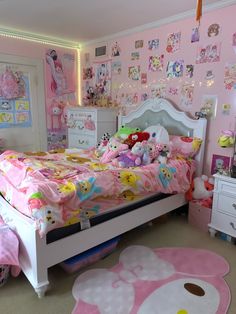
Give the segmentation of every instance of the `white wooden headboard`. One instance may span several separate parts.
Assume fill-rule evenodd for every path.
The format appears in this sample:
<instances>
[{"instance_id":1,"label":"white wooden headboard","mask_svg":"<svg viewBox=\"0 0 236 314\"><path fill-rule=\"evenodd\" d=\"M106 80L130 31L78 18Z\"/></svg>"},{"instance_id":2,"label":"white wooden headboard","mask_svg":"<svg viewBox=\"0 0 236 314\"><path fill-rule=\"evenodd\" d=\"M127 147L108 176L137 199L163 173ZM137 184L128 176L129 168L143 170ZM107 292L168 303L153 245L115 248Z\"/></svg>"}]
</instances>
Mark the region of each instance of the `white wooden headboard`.
<instances>
[{"instance_id":1,"label":"white wooden headboard","mask_svg":"<svg viewBox=\"0 0 236 314\"><path fill-rule=\"evenodd\" d=\"M200 138L203 140L201 147L195 159L198 163L196 175L198 176L202 174L204 153L207 121L206 119L194 119L187 116L185 112L182 112L176 109L168 100L160 98L156 98L154 99L149 99L144 102L134 111L125 116L120 115L118 121L119 128L122 125L126 125L130 127L138 127L144 129L151 125L160 124L165 127L170 135L179 135L192 136Z\"/></svg>"}]
</instances>

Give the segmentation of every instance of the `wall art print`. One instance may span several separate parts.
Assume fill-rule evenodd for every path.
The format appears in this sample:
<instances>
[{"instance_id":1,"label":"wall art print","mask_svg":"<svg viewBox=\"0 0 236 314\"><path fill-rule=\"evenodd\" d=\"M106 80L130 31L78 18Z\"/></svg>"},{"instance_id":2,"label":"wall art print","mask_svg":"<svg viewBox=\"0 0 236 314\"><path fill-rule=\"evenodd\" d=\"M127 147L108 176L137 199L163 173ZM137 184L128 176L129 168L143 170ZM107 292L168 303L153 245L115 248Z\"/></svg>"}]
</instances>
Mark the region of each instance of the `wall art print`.
<instances>
[{"instance_id":1,"label":"wall art print","mask_svg":"<svg viewBox=\"0 0 236 314\"><path fill-rule=\"evenodd\" d=\"M120 56L121 49L117 41L112 45L111 49L111 53L112 57Z\"/></svg>"},{"instance_id":2,"label":"wall art print","mask_svg":"<svg viewBox=\"0 0 236 314\"><path fill-rule=\"evenodd\" d=\"M142 40L136 40L135 43L135 49L143 48L144 41Z\"/></svg>"},{"instance_id":3,"label":"wall art print","mask_svg":"<svg viewBox=\"0 0 236 314\"><path fill-rule=\"evenodd\" d=\"M182 77L183 75L184 64L184 60L177 60L175 61L169 61L167 65L167 78L169 78Z\"/></svg>"},{"instance_id":4,"label":"wall art print","mask_svg":"<svg viewBox=\"0 0 236 314\"><path fill-rule=\"evenodd\" d=\"M76 59L75 52L69 52L65 50L61 49L47 49L45 54L46 66L46 89L48 98L52 98L56 96L60 96L64 94L71 93L76 93Z\"/></svg>"},{"instance_id":5,"label":"wall art print","mask_svg":"<svg viewBox=\"0 0 236 314\"><path fill-rule=\"evenodd\" d=\"M220 57L221 43L213 43L215 44L211 44L204 46L199 46L197 52L196 62L197 64L211 62L216 62L220 61Z\"/></svg>"},{"instance_id":6,"label":"wall art print","mask_svg":"<svg viewBox=\"0 0 236 314\"><path fill-rule=\"evenodd\" d=\"M182 85L181 90L181 101L180 99L181 106L183 106L188 107L192 105L193 101L194 84L190 83L186 83Z\"/></svg>"},{"instance_id":7,"label":"wall art print","mask_svg":"<svg viewBox=\"0 0 236 314\"><path fill-rule=\"evenodd\" d=\"M236 63L232 64L228 63L225 65L224 78L224 85L226 90L229 90L236 89Z\"/></svg>"},{"instance_id":8,"label":"wall art print","mask_svg":"<svg viewBox=\"0 0 236 314\"><path fill-rule=\"evenodd\" d=\"M135 81L140 80L140 67L139 65L137 66L132 66L128 67L128 76L130 79Z\"/></svg>"},{"instance_id":9,"label":"wall art print","mask_svg":"<svg viewBox=\"0 0 236 314\"><path fill-rule=\"evenodd\" d=\"M24 72L20 71L20 67L12 64L2 64L0 68L0 128L27 127L32 127L31 107L30 86L29 73Z\"/></svg>"},{"instance_id":10,"label":"wall art print","mask_svg":"<svg viewBox=\"0 0 236 314\"><path fill-rule=\"evenodd\" d=\"M94 85L98 96L104 95L106 96L110 96L111 92L111 60L109 60L102 62L98 62L94 63Z\"/></svg>"},{"instance_id":11,"label":"wall art print","mask_svg":"<svg viewBox=\"0 0 236 314\"><path fill-rule=\"evenodd\" d=\"M112 61L111 65L111 69L112 75L120 75L121 73L121 69L122 69L121 65L121 61Z\"/></svg>"},{"instance_id":12,"label":"wall art print","mask_svg":"<svg viewBox=\"0 0 236 314\"><path fill-rule=\"evenodd\" d=\"M159 48L159 39L151 39L153 40L149 40L148 43L148 49L151 50L155 50Z\"/></svg>"},{"instance_id":13,"label":"wall art print","mask_svg":"<svg viewBox=\"0 0 236 314\"><path fill-rule=\"evenodd\" d=\"M180 49L181 33L182 32L178 32L176 33L172 33L168 36L167 41L166 51L169 53L173 53L179 50Z\"/></svg>"},{"instance_id":14,"label":"wall art print","mask_svg":"<svg viewBox=\"0 0 236 314\"><path fill-rule=\"evenodd\" d=\"M194 65L190 64L188 65L186 65L186 77L191 78L193 77L194 67Z\"/></svg>"},{"instance_id":15,"label":"wall art print","mask_svg":"<svg viewBox=\"0 0 236 314\"><path fill-rule=\"evenodd\" d=\"M220 30L220 25L216 23L212 24L211 24L208 29L208 37L213 37L218 35Z\"/></svg>"},{"instance_id":16,"label":"wall art print","mask_svg":"<svg viewBox=\"0 0 236 314\"><path fill-rule=\"evenodd\" d=\"M131 60L139 60L140 56L139 52L134 51L136 52L131 52Z\"/></svg>"},{"instance_id":17,"label":"wall art print","mask_svg":"<svg viewBox=\"0 0 236 314\"><path fill-rule=\"evenodd\" d=\"M164 56L163 54L159 56L150 56L149 59L149 65L148 67L149 71L155 72L158 71L162 71L163 69Z\"/></svg>"},{"instance_id":18,"label":"wall art print","mask_svg":"<svg viewBox=\"0 0 236 314\"><path fill-rule=\"evenodd\" d=\"M225 156L213 154L212 156L211 173L212 175L216 173L220 173L220 174L224 172L228 172L230 168L230 164L231 158L227 156Z\"/></svg>"}]
</instances>

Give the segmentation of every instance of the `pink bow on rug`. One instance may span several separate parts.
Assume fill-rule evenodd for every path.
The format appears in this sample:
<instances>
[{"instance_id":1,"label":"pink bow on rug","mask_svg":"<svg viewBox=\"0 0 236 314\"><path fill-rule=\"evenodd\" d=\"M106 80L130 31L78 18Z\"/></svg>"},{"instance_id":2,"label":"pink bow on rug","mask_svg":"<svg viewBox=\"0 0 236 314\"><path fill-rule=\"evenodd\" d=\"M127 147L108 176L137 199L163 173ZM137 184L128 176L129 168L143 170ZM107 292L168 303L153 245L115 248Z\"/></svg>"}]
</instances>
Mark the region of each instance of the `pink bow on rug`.
<instances>
[{"instance_id":1,"label":"pink bow on rug","mask_svg":"<svg viewBox=\"0 0 236 314\"><path fill-rule=\"evenodd\" d=\"M175 313L180 314L185 314L189 313L194 314L204 313L213 314L225 314L229 305L230 299L230 294L229 289L223 277L229 270L229 265L222 257L210 251L198 249L184 248L165 248L153 250L147 247L141 246L132 246L125 249L120 255L119 264L114 267L110 270L102 269L98 269L90 270L80 275L75 281L72 292L74 297L77 301L72 314L119 314L170 314Z\"/></svg>"}]
</instances>

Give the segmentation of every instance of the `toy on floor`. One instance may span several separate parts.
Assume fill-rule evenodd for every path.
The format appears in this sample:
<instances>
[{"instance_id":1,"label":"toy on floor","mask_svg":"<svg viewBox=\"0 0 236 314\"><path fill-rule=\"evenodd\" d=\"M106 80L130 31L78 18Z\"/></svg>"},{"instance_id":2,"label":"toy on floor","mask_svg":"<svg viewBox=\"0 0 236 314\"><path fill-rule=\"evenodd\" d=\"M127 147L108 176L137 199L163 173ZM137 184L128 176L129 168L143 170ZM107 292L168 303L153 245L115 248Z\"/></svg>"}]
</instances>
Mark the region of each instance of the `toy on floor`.
<instances>
[{"instance_id":1,"label":"toy on floor","mask_svg":"<svg viewBox=\"0 0 236 314\"><path fill-rule=\"evenodd\" d=\"M214 186L214 182L212 178L207 177L206 175L202 175L201 177L197 177L193 179L190 188L186 193L186 198L189 202L190 201L194 200L201 204L202 206L210 208L212 207L212 199Z\"/></svg>"}]
</instances>

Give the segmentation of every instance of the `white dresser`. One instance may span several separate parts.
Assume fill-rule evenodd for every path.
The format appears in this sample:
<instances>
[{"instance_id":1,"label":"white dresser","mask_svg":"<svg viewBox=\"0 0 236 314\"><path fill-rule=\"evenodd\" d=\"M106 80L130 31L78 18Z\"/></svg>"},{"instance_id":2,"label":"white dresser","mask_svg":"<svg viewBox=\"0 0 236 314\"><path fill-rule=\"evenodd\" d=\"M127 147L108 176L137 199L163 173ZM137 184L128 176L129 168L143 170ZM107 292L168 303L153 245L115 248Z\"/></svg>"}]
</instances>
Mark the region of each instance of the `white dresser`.
<instances>
[{"instance_id":1,"label":"white dresser","mask_svg":"<svg viewBox=\"0 0 236 314\"><path fill-rule=\"evenodd\" d=\"M81 107L71 108L67 111L68 139L68 148L79 148L86 149L90 147L95 146L100 139L104 133L109 132L111 136L116 132L117 120L117 111L114 109L95 107Z\"/></svg>"},{"instance_id":2,"label":"white dresser","mask_svg":"<svg viewBox=\"0 0 236 314\"><path fill-rule=\"evenodd\" d=\"M211 236L215 236L217 230L222 232L232 237L236 237L236 179L226 176L215 174L214 176L215 180L214 187L213 202L211 220L210 224L208 225Z\"/></svg>"}]
</instances>

